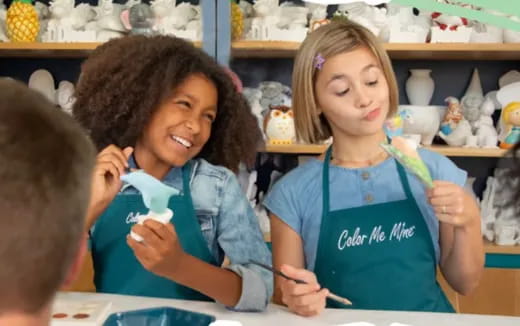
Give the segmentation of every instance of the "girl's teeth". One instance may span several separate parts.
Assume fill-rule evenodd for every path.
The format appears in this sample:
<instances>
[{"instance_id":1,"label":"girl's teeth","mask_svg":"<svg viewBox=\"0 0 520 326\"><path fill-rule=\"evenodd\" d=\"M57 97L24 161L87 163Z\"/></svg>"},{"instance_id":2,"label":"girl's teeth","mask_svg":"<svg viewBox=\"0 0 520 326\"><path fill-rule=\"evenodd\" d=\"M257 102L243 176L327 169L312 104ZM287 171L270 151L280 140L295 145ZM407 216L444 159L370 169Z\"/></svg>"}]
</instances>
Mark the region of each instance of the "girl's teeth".
<instances>
[{"instance_id":1,"label":"girl's teeth","mask_svg":"<svg viewBox=\"0 0 520 326\"><path fill-rule=\"evenodd\" d=\"M183 139L179 137L173 136L172 138L179 143L186 147L191 147L191 143L186 140Z\"/></svg>"}]
</instances>

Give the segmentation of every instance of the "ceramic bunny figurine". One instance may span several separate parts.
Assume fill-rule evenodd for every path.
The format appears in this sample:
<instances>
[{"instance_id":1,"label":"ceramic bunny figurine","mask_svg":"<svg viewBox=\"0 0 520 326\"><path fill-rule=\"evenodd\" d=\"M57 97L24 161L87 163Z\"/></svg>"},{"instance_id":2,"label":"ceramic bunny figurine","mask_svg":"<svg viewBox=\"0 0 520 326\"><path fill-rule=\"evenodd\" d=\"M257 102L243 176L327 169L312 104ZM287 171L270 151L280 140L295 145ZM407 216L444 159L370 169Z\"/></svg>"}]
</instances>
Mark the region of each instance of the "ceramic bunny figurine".
<instances>
[{"instance_id":1,"label":"ceramic bunny figurine","mask_svg":"<svg viewBox=\"0 0 520 326\"><path fill-rule=\"evenodd\" d=\"M495 106L492 99L486 98L482 104L480 108L481 115L474 125L476 129L476 134L479 147L488 148L496 148L498 141L498 135L493 123L492 115L495 110Z\"/></svg>"}]
</instances>

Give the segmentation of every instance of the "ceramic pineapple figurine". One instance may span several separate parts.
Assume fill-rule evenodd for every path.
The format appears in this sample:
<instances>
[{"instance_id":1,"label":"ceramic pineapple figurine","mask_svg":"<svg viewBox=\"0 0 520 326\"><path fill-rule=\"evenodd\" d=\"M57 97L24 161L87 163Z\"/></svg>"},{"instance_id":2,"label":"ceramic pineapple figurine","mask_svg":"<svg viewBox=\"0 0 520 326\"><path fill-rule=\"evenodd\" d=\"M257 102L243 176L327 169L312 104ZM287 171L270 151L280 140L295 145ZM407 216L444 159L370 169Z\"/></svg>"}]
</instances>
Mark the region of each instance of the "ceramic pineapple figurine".
<instances>
[{"instance_id":1,"label":"ceramic pineapple figurine","mask_svg":"<svg viewBox=\"0 0 520 326\"><path fill-rule=\"evenodd\" d=\"M242 11L240 7L235 1L231 0L231 34L232 40L236 40L241 39L243 34L244 28L244 19Z\"/></svg>"},{"instance_id":2,"label":"ceramic pineapple figurine","mask_svg":"<svg viewBox=\"0 0 520 326\"><path fill-rule=\"evenodd\" d=\"M34 42L38 36L39 30L39 23L37 11L32 4L32 0L14 0L13 2L7 11L6 18L6 26L9 39L14 42Z\"/></svg>"}]
</instances>

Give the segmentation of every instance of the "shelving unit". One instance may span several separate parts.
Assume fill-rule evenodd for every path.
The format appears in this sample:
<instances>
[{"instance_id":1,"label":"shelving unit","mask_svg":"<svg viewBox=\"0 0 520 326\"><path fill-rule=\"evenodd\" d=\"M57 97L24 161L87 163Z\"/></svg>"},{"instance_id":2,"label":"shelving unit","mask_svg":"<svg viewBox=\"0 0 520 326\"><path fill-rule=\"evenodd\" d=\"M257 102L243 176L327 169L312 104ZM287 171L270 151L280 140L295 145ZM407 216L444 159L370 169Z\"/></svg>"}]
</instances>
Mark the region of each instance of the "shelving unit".
<instances>
[{"instance_id":1,"label":"shelving unit","mask_svg":"<svg viewBox=\"0 0 520 326\"><path fill-rule=\"evenodd\" d=\"M516 43L490 44L467 43L388 43L384 45L391 59L406 60L414 60L418 59L429 60L520 60L520 44ZM232 43L232 55L236 58L264 58L287 57L294 57L301 43L297 42L267 41L237 41Z\"/></svg>"},{"instance_id":2,"label":"shelving unit","mask_svg":"<svg viewBox=\"0 0 520 326\"><path fill-rule=\"evenodd\" d=\"M489 254L507 254L520 255L520 245L512 246L505 246L497 245L493 243L489 242L486 241L484 244L484 248L486 253Z\"/></svg>"},{"instance_id":3,"label":"shelving unit","mask_svg":"<svg viewBox=\"0 0 520 326\"><path fill-rule=\"evenodd\" d=\"M520 44L514 43L495 44L459 43L448 44L412 43L386 43L385 47L392 59L407 60L423 59L428 60L520 60ZM3 42L0 46L0 57L85 57L102 43L54 43L32 42L27 43ZM238 41L232 43L232 55L236 58L259 58L294 57L299 46L300 42L266 41ZM194 42L196 46L200 47L202 42Z\"/></svg>"},{"instance_id":4,"label":"shelving unit","mask_svg":"<svg viewBox=\"0 0 520 326\"><path fill-rule=\"evenodd\" d=\"M17 57L40 58L82 58L86 57L96 48L102 44L97 42L74 43L54 42L0 42L0 57ZM200 47L202 46L201 42L194 42L195 46Z\"/></svg>"},{"instance_id":5,"label":"shelving unit","mask_svg":"<svg viewBox=\"0 0 520 326\"><path fill-rule=\"evenodd\" d=\"M438 145L433 145L431 146L425 146L424 148L437 152L446 156L457 157L503 157L507 151L502 149L468 148L454 147ZM293 144L291 145L266 145L264 152L274 153L297 154L318 155L324 152L328 145L322 144L317 145L309 144Z\"/></svg>"}]
</instances>

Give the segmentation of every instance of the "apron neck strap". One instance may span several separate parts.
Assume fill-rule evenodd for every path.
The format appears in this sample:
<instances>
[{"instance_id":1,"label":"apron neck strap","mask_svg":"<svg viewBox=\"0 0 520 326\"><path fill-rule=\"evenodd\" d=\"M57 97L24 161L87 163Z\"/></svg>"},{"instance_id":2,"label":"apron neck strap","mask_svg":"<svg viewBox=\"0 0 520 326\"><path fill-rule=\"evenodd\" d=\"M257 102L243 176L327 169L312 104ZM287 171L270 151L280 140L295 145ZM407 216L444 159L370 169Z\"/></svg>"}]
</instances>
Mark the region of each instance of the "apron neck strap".
<instances>
[{"instance_id":1,"label":"apron neck strap","mask_svg":"<svg viewBox=\"0 0 520 326\"><path fill-rule=\"evenodd\" d=\"M330 191L329 172L329 168L332 149L332 145L328 147L326 152L324 161L323 166L322 188L323 194L323 213L325 214L329 212L330 208ZM394 160L396 165L400 180L407 199L411 199L413 198L411 190L406 173L402 165L396 160Z\"/></svg>"},{"instance_id":2,"label":"apron neck strap","mask_svg":"<svg viewBox=\"0 0 520 326\"><path fill-rule=\"evenodd\" d=\"M329 212L329 206L330 202L329 197L329 192L330 188L329 181L329 169L330 159L332 150L332 146L333 145L329 146L326 152L325 157L323 164L322 190L323 192L323 213L325 214Z\"/></svg>"},{"instance_id":3,"label":"apron neck strap","mask_svg":"<svg viewBox=\"0 0 520 326\"><path fill-rule=\"evenodd\" d=\"M406 173L403 166L396 160L394 160L396 165L403 189L408 200L409 199L413 199L411 190Z\"/></svg>"},{"instance_id":4,"label":"apron neck strap","mask_svg":"<svg viewBox=\"0 0 520 326\"><path fill-rule=\"evenodd\" d=\"M183 191L185 197L186 195L191 202L190 180L191 173L192 169L192 163L193 162L189 161L182 167L181 174L182 172L183 186Z\"/></svg>"}]
</instances>

